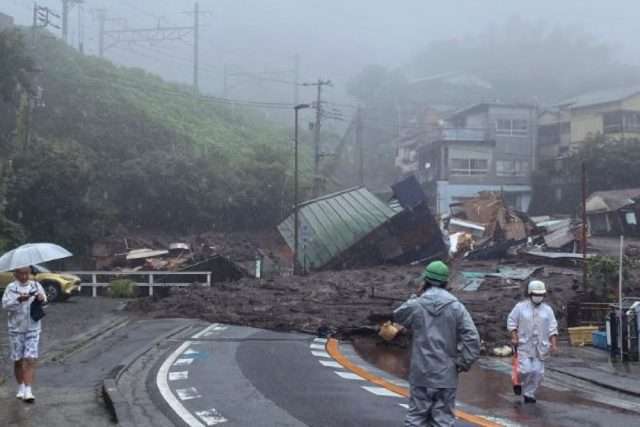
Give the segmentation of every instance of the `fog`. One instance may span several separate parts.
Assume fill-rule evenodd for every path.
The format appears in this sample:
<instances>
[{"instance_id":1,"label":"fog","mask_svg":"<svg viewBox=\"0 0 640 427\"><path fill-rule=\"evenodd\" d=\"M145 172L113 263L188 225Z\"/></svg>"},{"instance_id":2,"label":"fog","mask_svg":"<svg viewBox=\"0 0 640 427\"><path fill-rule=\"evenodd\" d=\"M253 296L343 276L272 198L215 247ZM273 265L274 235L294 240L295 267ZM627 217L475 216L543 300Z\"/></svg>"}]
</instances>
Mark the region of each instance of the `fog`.
<instances>
[{"instance_id":1,"label":"fog","mask_svg":"<svg viewBox=\"0 0 640 427\"><path fill-rule=\"evenodd\" d=\"M408 0L397 2L366 0L201 0L200 86L204 92L233 98L292 102L293 86L285 84L294 80L294 54L300 54L299 80L331 79L335 85L330 94L335 100L346 100L345 83L367 64L380 64L392 69L403 65L431 41L464 38L502 24L516 17L544 28L561 28L593 34L597 39L616 48L615 53L622 62L636 62L640 52L634 33L640 13L640 3L635 0L561 0L514 1L492 0L455 0L444 2L424 0ZM185 0L162 2L154 0L84 0L84 47L88 54L97 54L98 48L96 9L105 8L107 13L106 29L154 27L160 22L164 26L189 26L193 24L193 2ZM192 39L188 34L184 40L107 46L104 56L120 64L141 67L171 80L188 83L192 81ZM32 2L24 0L3 0L0 11L14 16L19 24L30 25L32 13ZM69 18L69 42L77 46L79 38L79 18L75 6ZM38 3L60 12L61 0L42 0ZM301 88L301 99L313 96L313 88ZM251 77L230 74L234 72L260 73ZM228 73L226 91L224 87L225 65Z\"/></svg>"}]
</instances>

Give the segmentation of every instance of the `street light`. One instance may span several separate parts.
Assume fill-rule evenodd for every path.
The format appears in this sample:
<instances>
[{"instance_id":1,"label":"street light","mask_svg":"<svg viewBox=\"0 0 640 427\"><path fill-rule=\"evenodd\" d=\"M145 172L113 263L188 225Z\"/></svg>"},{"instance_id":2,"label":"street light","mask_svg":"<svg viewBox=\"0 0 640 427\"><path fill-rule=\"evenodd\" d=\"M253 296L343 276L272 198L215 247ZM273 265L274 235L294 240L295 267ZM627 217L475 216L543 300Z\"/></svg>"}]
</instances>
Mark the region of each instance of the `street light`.
<instances>
[{"instance_id":1,"label":"street light","mask_svg":"<svg viewBox=\"0 0 640 427\"><path fill-rule=\"evenodd\" d=\"M295 126L294 127L294 237L293 270L294 276L299 273L297 259L298 254L299 228L299 211L298 207L299 201L299 192L298 169L298 122L299 110L312 107L308 104L299 104L294 107Z\"/></svg>"}]
</instances>

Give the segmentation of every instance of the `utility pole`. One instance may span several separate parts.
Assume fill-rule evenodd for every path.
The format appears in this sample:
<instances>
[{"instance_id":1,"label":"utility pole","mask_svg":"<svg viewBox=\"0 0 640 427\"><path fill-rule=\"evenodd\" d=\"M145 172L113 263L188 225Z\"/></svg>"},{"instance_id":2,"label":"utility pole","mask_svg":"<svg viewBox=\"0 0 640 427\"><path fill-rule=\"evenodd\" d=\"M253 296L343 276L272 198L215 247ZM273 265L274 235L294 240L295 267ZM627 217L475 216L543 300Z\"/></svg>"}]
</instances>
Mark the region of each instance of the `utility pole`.
<instances>
[{"instance_id":1,"label":"utility pole","mask_svg":"<svg viewBox=\"0 0 640 427\"><path fill-rule=\"evenodd\" d=\"M106 18L107 14L105 9L98 9L94 12L96 12L96 18L98 21L99 30L98 35L98 54L101 59L104 55L104 44L105 26Z\"/></svg>"},{"instance_id":2,"label":"utility pole","mask_svg":"<svg viewBox=\"0 0 640 427\"><path fill-rule=\"evenodd\" d=\"M194 7L194 24L193 28L194 42L194 47L193 80L194 92L197 94L199 90L199 84L198 79L199 75L199 13L200 15L198 2L195 2Z\"/></svg>"},{"instance_id":3,"label":"utility pole","mask_svg":"<svg viewBox=\"0 0 640 427\"><path fill-rule=\"evenodd\" d=\"M587 275L588 271L587 258L587 216L586 212L587 189L586 166L585 162L583 160L581 167L581 176L582 198L582 244L583 266L583 289L586 289L587 283Z\"/></svg>"},{"instance_id":4,"label":"utility pole","mask_svg":"<svg viewBox=\"0 0 640 427\"><path fill-rule=\"evenodd\" d=\"M76 4L81 4L84 0L62 0L62 32L63 40L66 44L68 40L68 23L69 13L72 6Z\"/></svg>"},{"instance_id":5,"label":"utility pole","mask_svg":"<svg viewBox=\"0 0 640 427\"><path fill-rule=\"evenodd\" d=\"M80 3L77 10L78 26L78 49L81 54L84 54L84 34L85 30L84 21L84 6Z\"/></svg>"},{"instance_id":6,"label":"utility pole","mask_svg":"<svg viewBox=\"0 0 640 427\"><path fill-rule=\"evenodd\" d=\"M322 113L322 86L331 86L331 81L329 80L324 81L319 78L317 82L313 83L304 83L303 86L316 86L317 90L317 96L315 105L316 111L316 119L314 125L314 172L312 194L314 198L319 196L321 181L319 174L319 164L321 155L320 150L320 136Z\"/></svg>"},{"instance_id":7,"label":"utility pole","mask_svg":"<svg viewBox=\"0 0 640 427\"><path fill-rule=\"evenodd\" d=\"M32 34L32 41L34 48L35 46L37 33L38 29L52 27L58 29L62 28L58 25L54 24L51 20L54 18L59 20L60 16L47 7L40 6L36 3L34 3L33 11Z\"/></svg>"},{"instance_id":8,"label":"utility pole","mask_svg":"<svg viewBox=\"0 0 640 427\"><path fill-rule=\"evenodd\" d=\"M293 98L294 105L298 105L299 99L299 89L300 59L300 55L296 53L293 58L294 62L293 73L294 71L293 94Z\"/></svg>"},{"instance_id":9,"label":"utility pole","mask_svg":"<svg viewBox=\"0 0 640 427\"><path fill-rule=\"evenodd\" d=\"M362 134L363 128L363 116L362 109L363 108L359 107L356 114L355 140L359 153L358 174L359 184L364 187L364 151Z\"/></svg>"},{"instance_id":10,"label":"utility pole","mask_svg":"<svg viewBox=\"0 0 640 427\"><path fill-rule=\"evenodd\" d=\"M294 234L293 272L296 276L299 272L298 262L299 246L299 183L298 174L299 164L298 141L298 124L299 110L311 107L307 104L298 104L294 106Z\"/></svg>"}]
</instances>

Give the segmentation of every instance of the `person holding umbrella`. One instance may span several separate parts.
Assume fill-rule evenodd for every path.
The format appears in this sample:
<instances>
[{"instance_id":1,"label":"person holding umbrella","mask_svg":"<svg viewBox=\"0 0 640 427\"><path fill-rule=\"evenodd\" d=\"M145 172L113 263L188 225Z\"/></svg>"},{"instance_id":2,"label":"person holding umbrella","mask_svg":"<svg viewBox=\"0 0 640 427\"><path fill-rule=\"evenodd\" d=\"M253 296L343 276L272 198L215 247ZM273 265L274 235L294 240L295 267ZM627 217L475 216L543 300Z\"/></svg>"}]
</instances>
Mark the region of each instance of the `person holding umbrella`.
<instances>
[{"instance_id":1,"label":"person holding umbrella","mask_svg":"<svg viewBox=\"0 0 640 427\"><path fill-rule=\"evenodd\" d=\"M47 301L45 291L39 283L30 279L31 267L24 267L14 270L14 276L16 280L7 286L2 298L2 307L8 311L8 324L11 353L11 357L14 362L15 377L19 385L16 397L30 403L35 400L32 390L35 368L38 357L38 350L41 327L41 319L33 320L31 313L31 306L35 300L45 305Z\"/></svg>"},{"instance_id":2,"label":"person holding umbrella","mask_svg":"<svg viewBox=\"0 0 640 427\"><path fill-rule=\"evenodd\" d=\"M40 306L47 303L46 293L39 283L30 279L32 265L67 257L73 255L60 246L48 243L35 243L23 245L3 255L0 259L0 271L13 271L15 280L6 287L2 299L2 307L8 311L8 323L11 357L14 362L15 377L18 383L19 387L16 397L30 403L35 401L32 389L37 358L41 328L41 319L45 314Z\"/></svg>"}]
</instances>

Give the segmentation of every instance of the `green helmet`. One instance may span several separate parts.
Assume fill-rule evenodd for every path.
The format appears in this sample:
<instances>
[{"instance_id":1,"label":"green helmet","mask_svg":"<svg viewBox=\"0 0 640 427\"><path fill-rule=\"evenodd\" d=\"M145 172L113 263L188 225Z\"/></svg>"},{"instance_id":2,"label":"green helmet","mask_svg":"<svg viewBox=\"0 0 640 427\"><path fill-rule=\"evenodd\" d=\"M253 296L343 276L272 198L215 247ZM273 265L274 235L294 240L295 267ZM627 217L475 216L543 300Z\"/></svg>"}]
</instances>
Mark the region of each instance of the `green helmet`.
<instances>
[{"instance_id":1,"label":"green helmet","mask_svg":"<svg viewBox=\"0 0 640 427\"><path fill-rule=\"evenodd\" d=\"M441 261L433 261L427 265L421 277L421 280L429 280L434 282L443 283L447 283L449 276L449 270L446 264Z\"/></svg>"}]
</instances>

